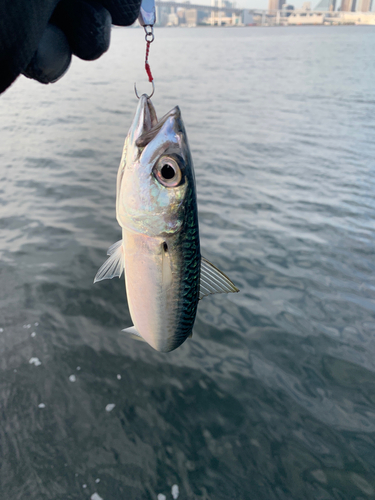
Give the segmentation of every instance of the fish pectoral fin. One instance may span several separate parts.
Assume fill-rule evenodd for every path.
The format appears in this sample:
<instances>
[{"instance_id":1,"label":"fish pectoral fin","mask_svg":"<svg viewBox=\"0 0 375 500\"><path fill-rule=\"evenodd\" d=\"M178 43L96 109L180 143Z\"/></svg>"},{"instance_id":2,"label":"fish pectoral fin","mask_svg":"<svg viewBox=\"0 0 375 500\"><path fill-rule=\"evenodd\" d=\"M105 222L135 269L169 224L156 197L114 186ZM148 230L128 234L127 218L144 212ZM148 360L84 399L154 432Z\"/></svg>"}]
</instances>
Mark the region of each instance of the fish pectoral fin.
<instances>
[{"instance_id":1,"label":"fish pectoral fin","mask_svg":"<svg viewBox=\"0 0 375 500\"><path fill-rule=\"evenodd\" d=\"M239 290L228 277L215 266L206 259L202 257L201 262L201 271L200 284L199 299L201 299L207 295L221 293L235 293L239 292Z\"/></svg>"},{"instance_id":2,"label":"fish pectoral fin","mask_svg":"<svg viewBox=\"0 0 375 500\"><path fill-rule=\"evenodd\" d=\"M188 338L192 338L193 334L193 332L192 330L188 336Z\"/></svg>"},{"instance_id":3,"label":"fish pectoral fin","mask_svg":"<svg viewBox=\"0 0 375 500\"><path fill-rule=\"evenodd\" d=\"M108 250L107 254L109 257L100 268L97 273L94 279L94 283L106 279L111 279L114 277L121 277L124 269L124 254L123 252L122 239L111 246Z\"/></svg>"},{"instance_id":4,"label":"fish pectoral fin","mask_svg":"<svg viewBox=\"0 0 375 500\"><path fill-rule=\"evenodd\" d=\"M122 242L122 240L119 240L108 248L107 253L108 256L113 255L120 246L121 248Z\"/></svg>"},{"instance_id":5,"label":"fish pectoral fin","mask_svg":"<svg viewBox=\"0 0 375 500\"><path fill-rule=\"evenodd\" d=\"M146 342L133 325L132 327L127 328L122 330L122 332L124 332L130 334L131 337L135 340Z\"/></svg>"}]
</instances>

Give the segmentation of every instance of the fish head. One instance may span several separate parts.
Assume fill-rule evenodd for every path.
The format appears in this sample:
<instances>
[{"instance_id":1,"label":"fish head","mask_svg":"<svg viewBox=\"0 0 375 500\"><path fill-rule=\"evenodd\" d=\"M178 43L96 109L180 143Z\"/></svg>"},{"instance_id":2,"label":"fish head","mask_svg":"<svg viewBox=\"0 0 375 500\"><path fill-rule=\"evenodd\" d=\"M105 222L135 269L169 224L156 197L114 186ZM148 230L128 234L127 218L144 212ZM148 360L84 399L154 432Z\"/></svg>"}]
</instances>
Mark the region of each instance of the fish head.
<instances>
[{"instance_id":1,"label":"fish head","mask_svg":"<svg viewBox=\"0 0 375 500\"><path fill-rule=\"evenodd\" d=\"M190 189L194 189L195 184L192 161L186 135L179 108L176 106L158 122L153 105L147 96L143 95L140 99L134 119L126 139L117 180L117 191L116 214L118 222L122 228L148 235L153 237L173 234L181 229L184 218L184 204Z\"/></svg>"}]
</instances>

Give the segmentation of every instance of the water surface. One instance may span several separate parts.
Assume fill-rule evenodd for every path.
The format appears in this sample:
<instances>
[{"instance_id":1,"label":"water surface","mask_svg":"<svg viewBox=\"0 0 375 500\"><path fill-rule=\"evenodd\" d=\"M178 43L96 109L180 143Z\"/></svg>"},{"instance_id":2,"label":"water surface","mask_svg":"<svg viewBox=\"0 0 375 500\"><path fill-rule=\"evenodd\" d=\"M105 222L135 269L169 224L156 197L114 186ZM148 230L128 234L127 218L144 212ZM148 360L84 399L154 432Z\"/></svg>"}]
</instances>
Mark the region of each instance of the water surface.
<instances>
[{"instance_id":1,"label":"water surface","mask_svg":"<svg viewBox=\"0 0 375 500\"><path fill-rule=\"evenodd\" d=\"M110 51L95 63L75 60L67 75L55 85L43 86L21 77L0 99L0 260L0 412L1 497L11 500L60 500L93 498L107 500L172 499L171 487L178 484L180 500L366 499L375 497L375 265L374 261L375 109L375 28L333 27L218 29L158 29L149 56L157 87L153 102L160 117L178 103L181 109L195 164L203 255L228 274L242 291L237 295L206 297L200 304L193 338L171 354L159 353L120 332L131 323L122 279L92 284L95 273L105 259L106 249L122 236L115 218L115 181L123 143L137 104L133 91L134 80L141 91L150 91L143 68L144 42L142 30L114 29Z\"/></svg>"}]
</instances>

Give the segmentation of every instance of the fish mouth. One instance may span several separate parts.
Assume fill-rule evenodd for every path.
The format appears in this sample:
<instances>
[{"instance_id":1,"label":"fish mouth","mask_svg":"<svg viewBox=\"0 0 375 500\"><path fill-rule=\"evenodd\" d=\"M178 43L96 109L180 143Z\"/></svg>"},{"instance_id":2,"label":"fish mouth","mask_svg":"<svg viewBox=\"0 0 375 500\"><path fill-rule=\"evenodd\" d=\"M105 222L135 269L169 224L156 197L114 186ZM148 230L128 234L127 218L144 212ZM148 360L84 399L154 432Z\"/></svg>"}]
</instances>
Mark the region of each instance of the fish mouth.
<instances>
[{"instance_id":1,"label":"fish mouth","mask_svg":"<svg viewBox=\"0 0 375 500\"><path fill-rule=\"evenodd\" d=\"M174 124L179 124L181 120L181 114L179 106L175 106L172 110L162 117L160 121L156 121L150 129L144 131L136 140L136 146L139 148L143 148L147 146L159 133L163 127L166 122L171 118ZM177 127L176 132L182 127Z\"/></svg>"},{"instance_id":2,"label":"fish mouth","mask_svg":"<svg viewBox=\"0 0 375 500\"><path fill-rule=\"evenodd\" d=\"M144 93L139 99L139 103L131 126L128 134L130 141L136 148L144 148L155 138L169 119L172 118L173 127L177 133L182 128L181 121L181 113L179 107L176 106L158 121L155 109L149 97Z\"/></svg>"},{"instance_id":3,"label":"fish mouth","mask_svg":"<svg viewBox=\"0 0 375 500\"><path fill-rule=\"evenodd\" d=\"M139 103L131 126L129 130L128 136L130 137L130 143L136 144L139 137L148 132L155 127L158 123L158 121L155 109L151 101L145 93L139 99Z\"/></svg>"}]
</instances>

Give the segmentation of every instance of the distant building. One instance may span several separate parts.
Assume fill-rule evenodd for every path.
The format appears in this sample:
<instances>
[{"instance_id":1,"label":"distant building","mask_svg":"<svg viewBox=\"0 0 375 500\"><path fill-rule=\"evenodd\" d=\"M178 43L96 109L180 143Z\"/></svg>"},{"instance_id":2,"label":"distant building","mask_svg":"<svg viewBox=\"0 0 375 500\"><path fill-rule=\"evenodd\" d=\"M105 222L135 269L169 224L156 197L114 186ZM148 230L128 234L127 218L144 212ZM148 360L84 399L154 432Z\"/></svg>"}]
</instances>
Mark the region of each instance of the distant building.
<instances>
[{"instance_id":1,"label":"distant building","mask_svg":"<svg viewBox=\"0 0 375 500\"><path fill-rule=\"evenodd\" d=\"M345 12L353 12L357 9L355 9L356 5L356 0L342 0L341 3L340 11Z\"/></svg>"},{"instance_id":2,"label":"distant building","mask_svg":"<svg viewBox=\"0 0 375 500\"><path fill-rule=\"evenodd\" d=\"M268 9L270 11L281 10L282 6L285 2L285 0L269 0Z\"/></svg>"},{"instance_id":3,"label":"distant building","mask_svg":"<svg viewBox=\"0 0 375 500\"><path fill-rule=\"evenodd\" d=\"M207 11L203 10L198 10L197 12L197 16L198 20L197 21L197 25L208 25L209 23L209 19Z\"/></svg>"},{"instance_id":4,"label":"distant building","mask_svg":"<svg viewBox=\"0 0 375 500\"><path fill-rule=\"evenodd\" d=\"M197 9L186 9L185 12L185 17L186 23L189 27L193 27L197 26L198 22L198 13Z\"/></svg>"},{"instance_id":5,"label":"distant building","mask_svg":"<svg viewBox=\"0 0 375 500\"><path fill-rule=\"evenodd\" d=\"M255 21L253 15L254 14L250 11L245 9L242 12L242 24L246 26L251 26L255 25Z\"/></svg>"},{"instance_id":6,"label":"distant building","mask_svg":"<svg viewBox=\"0 0 375 500\"><path fill-rule=\"evenodd\" d=\"M237 14L233 13L232 12L230 16L225 15L225 12L221 11L212 11L208 21L212 26L241 26L242 24L242 20L240 15L235 15Z\"/></svg>"},{"instance_id":7,"label":"distant building","mask_svg":"<svg viewBox=\"0 0 375 500\"><path fill-rule=\"evenodd\" d=\"M289 17L294 9L294 5L284 3L282 6L282 16L285 17Z\"/></svg>"},{"instance_id":8,"label":"distant building","mask_svg":"<svg viewBox=\"0 0 375 500\"><path fill-rule=\"evenodd\" d=\"M156 6L156 25L160 26L164 26L167 25L168 21L168 16L170 12L170 11L169 7L158 5L160 6Z\"/></svg>"},{"instance_id":9,"label":"distant building","mask_svg":"<svg viewBox=\"0 0 375 500\"><path fill-rule=\"evenodd\" d=\"M356 11L359 12L370 12L372 8L372 0L357 0L356 7Z\"/></svg>"},{"instance_id":10,"label":"distant building","mask_svg":"<svg viewBox=\"0 0 375 500\"><path fill-rule=\"evenodd\" d=\"M297 12L293 12L288 18L288 25L307 25L305 24L314 25L320 25L324 24L325 17L323 13L321 12L307 11L303 12L302 10Z\"/></svg>"},{"instance_id":11,"label":"distant building","mask_svg":"<svg viewBox=\"0 0 375 500\"><path fill-rule=\"evenodd\" d=\"M211 6L214 7L222 8L224 9L226 7L230 7L233 5L227 0L211 0Z\"/></svg>"},{"instance_id":12,"label":"distant building","mask_svg":"<svg viewBox=\"0 0 375 500\"><path fill-rule=\"evenodd\" d=\"M179 7L178 9L177 7L176 13L179 19L179 25L184 24L186 23L185 14L185 8Z\"/></svg>"},{"instance_id":13,"label":"distant building","mask_svg":"<svg viewBox=\"0 0 375 500\"><path fill-rule=\"evenodd\" d=\"M321 0L316 6L314 9L316 11L326 11L331 12L335 11L336 7L336 0Z\"/></svg>"},{"instance_id":14,"label":"distant building","mask_svg":"<svg viewBox=\"0 0 375 500\"><path fill-rule=\"evenodd\" d=\"M340 13L340 24L345 24L366 25L375 25L375 13L371 12L360 12L344 12Z\"/></svg>"},{"instance_id":15,"label":"distant building","mask_svg":"<svg viewBox=\"0 0 375 500\"><path fill-rule=\"evenodd\" d=\"M179 22L179 18L176 13L173 12L168 15L168 21L167 26L178 26Z\"/></svg>"},{"instance_id":16,"label":"distant building","mask_svg":"<svg viewBox=\"0 0 375 500\"><path fill-rule=\"evenodd\" d=\"M309 11L311 10L311 2L309 1L305 1L302 5L302 10Z\"/></svg>"}]
</instances>

